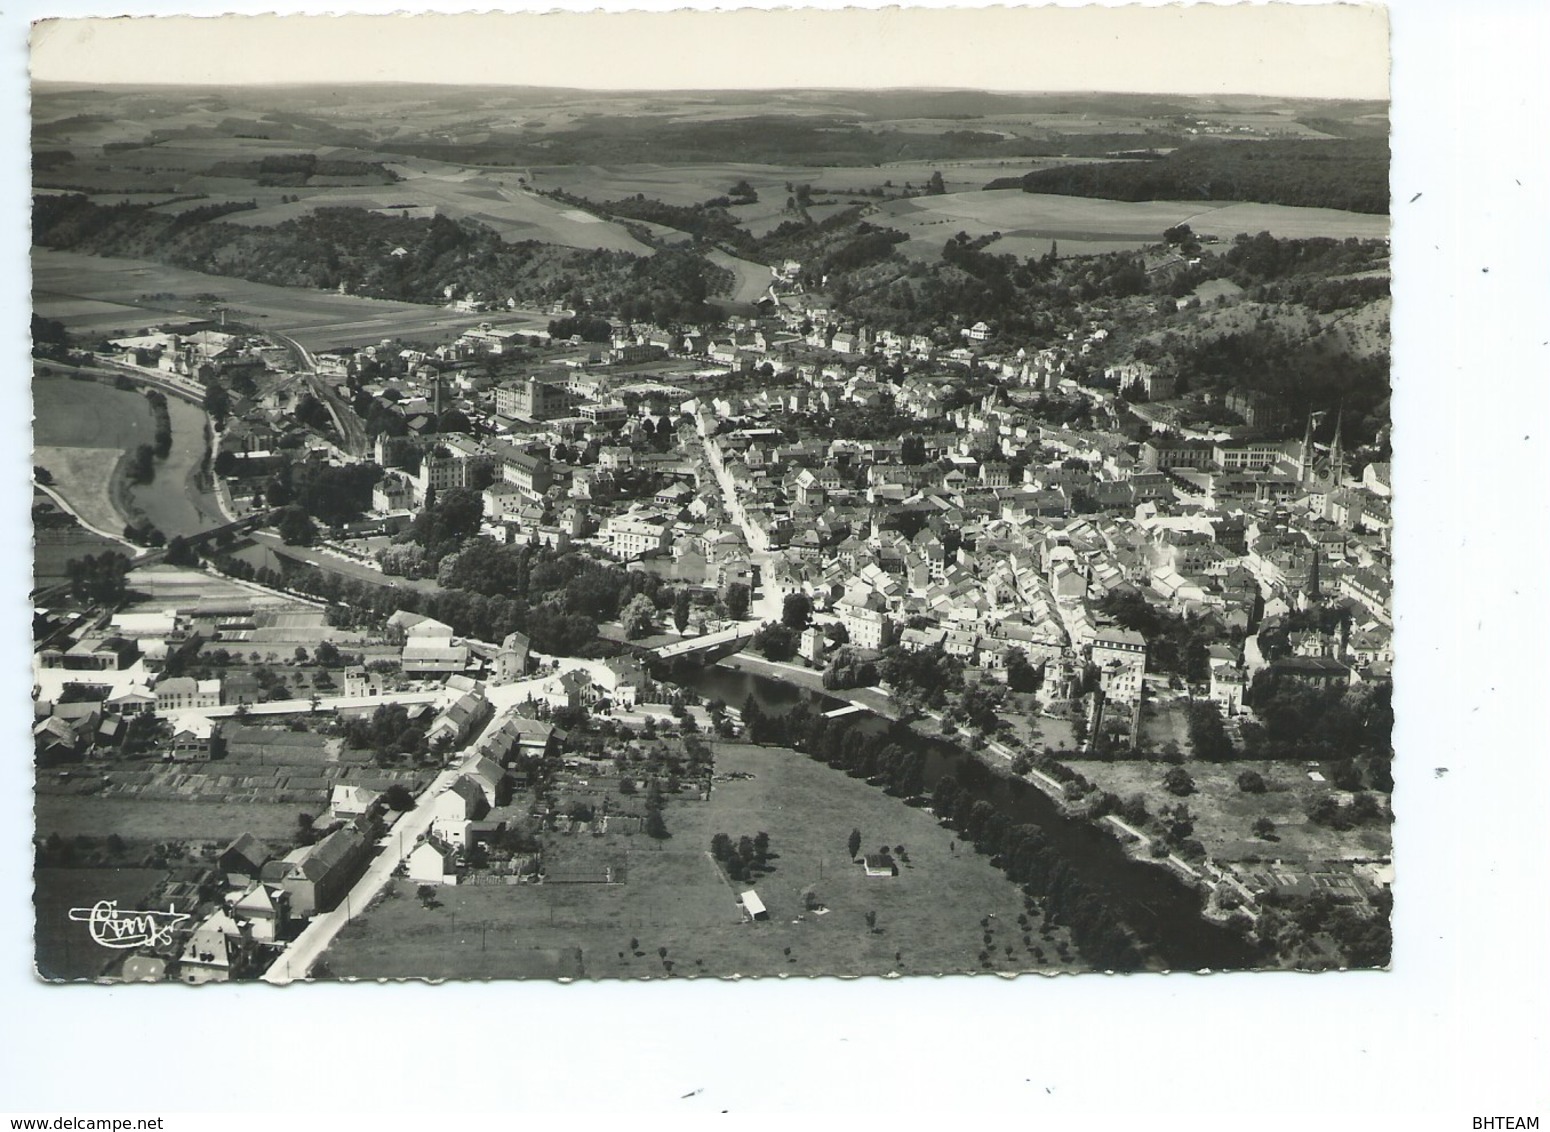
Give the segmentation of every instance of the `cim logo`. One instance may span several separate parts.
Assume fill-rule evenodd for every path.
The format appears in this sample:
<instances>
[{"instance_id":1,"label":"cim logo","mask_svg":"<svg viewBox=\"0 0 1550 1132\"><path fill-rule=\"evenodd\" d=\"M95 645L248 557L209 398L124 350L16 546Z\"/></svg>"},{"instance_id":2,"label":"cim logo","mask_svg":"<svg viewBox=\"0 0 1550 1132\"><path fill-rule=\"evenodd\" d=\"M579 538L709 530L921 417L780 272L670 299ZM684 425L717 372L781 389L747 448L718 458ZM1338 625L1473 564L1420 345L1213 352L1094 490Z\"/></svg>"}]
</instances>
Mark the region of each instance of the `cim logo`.
<instances>
[{"instance_id":1,"label":"cim logo","mask_svg":"<svg viewBox=\"0 0 1550 1132\"><path fill-rule=\"evenodd\" d=\"M174 931L190 916L170 909L166 912L152 911L119 911L116 901L99 901L91 907L71 909L68 914L70 920L87 923L89 932L95 942L105 947L116 949L125 949L171 943Z\"/></svg>"}]
</instances>

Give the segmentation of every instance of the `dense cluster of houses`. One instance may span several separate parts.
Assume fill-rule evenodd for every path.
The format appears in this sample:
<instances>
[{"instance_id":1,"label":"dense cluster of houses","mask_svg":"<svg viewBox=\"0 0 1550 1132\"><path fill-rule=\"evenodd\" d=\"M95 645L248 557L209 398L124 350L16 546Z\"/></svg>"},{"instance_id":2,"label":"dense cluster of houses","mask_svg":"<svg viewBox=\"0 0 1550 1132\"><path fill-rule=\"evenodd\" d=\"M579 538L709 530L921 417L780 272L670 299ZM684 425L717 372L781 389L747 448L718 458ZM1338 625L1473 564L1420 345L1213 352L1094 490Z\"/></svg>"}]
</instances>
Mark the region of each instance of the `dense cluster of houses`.
<instances>
[{"instance_id":1,"label":"dense cluster of houses","mask_svg":"<svg viewBox=\"0 0 1550 1132\"><path fill-rule=\"evenodd\" d=\"M417 476L380 503L416 505L430 486L470 482L487 468L486 515L561 546L595 528L610 553L676 580L714 588L753 579L755 556L769 554L779 586L808 593L859 648L941 648L971 664L996 671L1015 649L1044 671L1043 696L1058 705L1087 663L1096 663L1110 701L1138 702L1147 649L1097 612L1104 595L1135 586L1175 612L1215 617L1227 642L1257 622L1317 600L1347 603L1353 629L1318 658L1346 681L1385 674L1390 660L1389 481L1385 463L1350 466L1338 420L1330 435L1312 418L1302 440L1260 441L1264 427L1285 421L1279 401L1244 389L1230 395L1246 426L1213 430L1160 424L1138 449L1112 427L1120 393L1155 407L1177 392L1171 372L1139 359L1108 366L1102 388L1077 385L1067 371L1108 336L1103 326L1072 334L1060 346L997 352L995 330L981 321L949 335L906 335L848 322L816 296L780 295L764 317L691 333L614 323L611 340L560 368L493 386L468 403L497 438L439 437ZM769 378L754 393L694 395L689 382L654 388L670 417L624 403L611 363L657 358L702 359L715 372L758 370ZM801 422L848 407L890 409L917 422L914 450L901 437L819 440ZM1251 640L1245 653L1213 659L1212 693L1230 712L1241 708L1244 683L1263 662ZM1089 400L1094 428L1052 425L1034 415L1031 400L1044 393ZM448 347L442 364L509 350L524 339L491 325ZM655 474L649 494L610 495L610 479L643 467ZM961 392L968 367L996 382L992 392L970 397ZM595 444L591 465L554 458L564 445ZM670 422L678 432L666 453L650 439ZM818 661L826 645L815 637L802 650Z\"/></svg>"}]
</instances>

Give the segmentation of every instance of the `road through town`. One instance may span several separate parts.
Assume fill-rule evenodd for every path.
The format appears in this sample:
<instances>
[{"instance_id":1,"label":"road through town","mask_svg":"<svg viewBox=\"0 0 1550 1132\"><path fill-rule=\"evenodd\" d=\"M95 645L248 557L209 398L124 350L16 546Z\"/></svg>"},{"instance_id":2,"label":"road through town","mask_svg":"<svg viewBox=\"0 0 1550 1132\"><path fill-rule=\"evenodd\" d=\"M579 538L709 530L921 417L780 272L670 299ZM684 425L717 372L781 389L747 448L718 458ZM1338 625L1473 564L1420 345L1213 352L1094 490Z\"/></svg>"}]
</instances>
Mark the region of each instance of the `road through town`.
<instances>
[{"instance_id":1,"label":"road through town","mask_svg":"<svg viewBox=\"0 0 1550 1132\"><path fill-rule=\"evenodd\" d=\"M356 913L362 912L386 885L397 867L432 824L435 798L450 786L471 758L471 753L442 772L418 798L413 808L403 814L385 839L385 846L337 907L313 918L309 924L262 976L263 981L280 986L306 977L317 960Z\"/></svg>"}]
</instances>

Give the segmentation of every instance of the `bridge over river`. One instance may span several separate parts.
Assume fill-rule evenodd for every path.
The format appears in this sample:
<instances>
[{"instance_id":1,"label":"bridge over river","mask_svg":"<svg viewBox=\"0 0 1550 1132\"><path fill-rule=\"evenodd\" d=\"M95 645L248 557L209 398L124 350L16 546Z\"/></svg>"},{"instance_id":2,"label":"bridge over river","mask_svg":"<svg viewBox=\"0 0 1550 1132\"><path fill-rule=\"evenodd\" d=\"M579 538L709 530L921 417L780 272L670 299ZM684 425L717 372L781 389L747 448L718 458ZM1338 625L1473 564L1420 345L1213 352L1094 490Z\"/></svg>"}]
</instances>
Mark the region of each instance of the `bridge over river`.
<instances>
[{"instance_id":1,"label":"bridge over river","mask_svg":"<svg viewBox=\"0 0 1550 1132\"><path fill-rule=\"evenodd\" d=\"M716 632L670 643L651 650L658 659L669 661L680 656L702 654L712 661L740 651L754 635L755 627L752 623L742 623Z\"/></svg>"}]
</instances>

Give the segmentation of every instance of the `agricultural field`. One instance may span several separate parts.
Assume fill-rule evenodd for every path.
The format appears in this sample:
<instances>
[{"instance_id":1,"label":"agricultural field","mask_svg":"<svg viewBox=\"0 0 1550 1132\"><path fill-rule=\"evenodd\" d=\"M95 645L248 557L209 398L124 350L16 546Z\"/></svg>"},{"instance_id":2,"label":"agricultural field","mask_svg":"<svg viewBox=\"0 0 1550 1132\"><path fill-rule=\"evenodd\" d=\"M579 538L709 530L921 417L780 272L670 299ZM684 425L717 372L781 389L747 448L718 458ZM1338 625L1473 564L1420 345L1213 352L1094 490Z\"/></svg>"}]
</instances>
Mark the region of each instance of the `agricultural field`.
<instances>
[{"instance_id":1,"label":"agricultural field","mask_svg":"<svg viewBox=\"0 0 1550 1132\"><path fill-rule=\"evenodd\" d=\"M752 776L717 782L707 803L673 800L664 813L671 837L662 843L640 835L606 835L571 849L562 836L554 867L583 853L623 862L624 883L440 887L427 907L405 881L347 928L323 960L337 977L550 977L552 955L574 955L578 978L787 974L795 976L980 972L985 920L993 937L991 969L1002 973L1057 969L1053 943L1033 937L1048 953L1043 967L1034 960L1015 923L1024 906L1016 886L926 813L790 750L716 744L716 773ZM728 882L708 853L713 834L750 835L769 833L771 871L751 884ZM906 849L897 878L867 878L849 857L846 842L852 827L861 831L866 852L885 844ZM745 923L737 904L737 892L753 886L770 911L768 922ZM827 913L804 913L803 891L811 886Z\"/></svg>"},{"instance_id":2,"label":"agricultural field","mask_svg":"<svg viewBox=\"0 0 1550 1132\"><path fill-rule=\"evenodd\" d=\"M466 328L492 319L490 314L460 313L445 308L281 287L173 268L148 261L100 257L32 248L34 311L41 317L60 320L71 333L86 337L112 337L171 321L208 318L223 306L231 319L252 325L256 330L285 332L310 349L373 342L390 336L414 339L452 338Z\"/></svg>"},{"instance_id":3,"label":"agricultural field","mask_svg":"<svg viewBox=\"0 0 1550 1132\"><path fill-rule=\"evenodd\" d=\"M52 486L88 526L112 533L123 530L124 517L114 499L114 480L126 452L154 439L154 423L146 397L98 382L35 374L32 385L34 410L34 465L46 468L53 477Z\"/></svg>"},{"instance_id":4,"label":"agricultural field","mask_svg":"<svg viewBox=\"0 0 1550 1132\"><path fill-rule=\"evenodd\" d=\"M69 561L106 552L114 552L128 555L129 549L125 544L94 534L72 521L66 524L33 529L33 585L39 588L62 583L68 579L66 567Z\"/></svg>"},{"instance_id":5,"label":"agricultural field","mask_svg":"<svg viewBox=\"0 0 1550 1132\"><path fill-rule=\"evenodd\" d=\"M1187 221L1199 236L1215 235L1225 242L1239 233L1269 231L1279 237L1385 238L1388 233L1387 217L1334 210L1223 202L1125 202L1030 193L1002 188L879 203L873 222L909 233L911 240L901 250L917 258L936 259L945 241L963 231L974 237L1002 233L990 250L1022 257L1046 253L1053 239L1064 254L1091 254L1128 250L1159 242L1164 229Z\"/></svg>"},{"instance_id":6,"label":"agricultural field","mask_svg":"<svg viewBox=\"0 0 1550 1132\"><path fill-rule=\"evenodd\" d=\"M731 255L717 248L707 253L707 258L712 262L733 272L736 280L734 289L729 298L736 303L755 303L762 297L771 284L772 276L767 267Z\"/></svg>"},{"instance_id":7,"label":"agricultural field","mask_svg":"<svg viewBox=\"0 0 1550 1132\"><path fill-rule=\"evenodd\" d=\"M234 838L245 830L264 840L281 840L294 837L301 805L294 803L228 803L205 801L181 801L39 793L35 802L35 827L39 837L54 833L67 838L80 834L99 837L115 833L126 840L207 839Z\"/></svg>"},{"instance_id":8,"label":"agricultural field","mask_svg":"<svg viewBox=\"0 0 1550 1132\"><path fill-rule=\"evenodd\" d=\"M603 249L650 256L654 250L633 237L621 225L555 202L531 192L520 185L516 174L466 170L450 165L431 169L399 165L392 168L406 178L397 184L375 188L341 188L299 191L300 201L231 214L223 219L231 223L248 226L274 225L321 207L354 207L394 214L425 215L437 213L459 219L466 218L483 223L511 242L531 240L584 249Z\"/></svg>"},{"instance_id":9,"label":"agricultural field","mask_svg":"<svg viewBox=\"0 0 1550 1132\"><path fill-rule=\"evenodd\" d=\"M135 570L130 579L131 596L123 612L144 612L166 609L196 610L200 605L240 604L253 606L256 610L312 608L294 599L234 580L209 574L204 571L160 564Z\"/></svg>"},{"instance_id":10,"label":"agricultural field","mask_svg":"<svg viewBox=\"0 0 1550 1132\"><path fill-rule=\"evenodd\" d=\"M755 234L779 221L792 185L804 183L814 186L814 200L827 199L821 190L857 191L881 188L902 191L906 185L922 188L934 172L940 172L950 193L977 190L994 178L1012 176L1054 164L1070 164L1076 161L1021 158L998 158L900 162L855 166L810 166L720 162L709 163L536 166L530 169L533 186L543 190L557 189L595 201L616 200L641 194L671 205L687 206L725 195L736 182L746 179L759 195L759 202L730 210ZM833 198L842 203L863 202L865 198L842 195Z\"/></svg>"}]
</instances>

